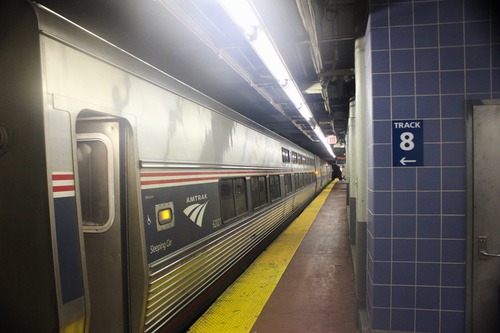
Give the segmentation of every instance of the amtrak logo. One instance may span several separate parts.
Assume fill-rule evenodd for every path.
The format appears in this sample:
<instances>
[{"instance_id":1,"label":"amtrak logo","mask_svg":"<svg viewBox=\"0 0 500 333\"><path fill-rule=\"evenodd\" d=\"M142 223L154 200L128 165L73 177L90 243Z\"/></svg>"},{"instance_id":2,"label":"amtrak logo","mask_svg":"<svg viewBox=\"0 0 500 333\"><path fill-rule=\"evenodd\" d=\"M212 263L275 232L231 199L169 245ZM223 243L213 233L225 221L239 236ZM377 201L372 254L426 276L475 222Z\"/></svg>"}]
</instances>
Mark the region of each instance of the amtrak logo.
<instances>
[{"instance_id":1,"label":"amtrak logo","mask_svg":"<svg viewBox=\"0 0 500 333\"><path fill-rule=\"evenodd\" d=\"M196 203L189 206L184 209L184 214L193 222L200 227L202 227L203 218L205 210L209 201L206 202L202 204Z\"/></svg>"}]
</instances>

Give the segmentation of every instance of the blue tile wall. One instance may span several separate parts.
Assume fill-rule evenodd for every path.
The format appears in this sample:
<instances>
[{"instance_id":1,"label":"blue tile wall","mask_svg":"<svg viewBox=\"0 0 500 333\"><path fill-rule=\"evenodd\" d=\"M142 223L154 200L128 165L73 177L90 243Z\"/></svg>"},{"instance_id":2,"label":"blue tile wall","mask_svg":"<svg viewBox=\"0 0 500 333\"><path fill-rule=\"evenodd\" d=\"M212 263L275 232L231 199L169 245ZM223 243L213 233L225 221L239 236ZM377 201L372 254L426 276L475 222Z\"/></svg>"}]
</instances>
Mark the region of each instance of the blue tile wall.
<instances>
[{"instance_id":1,"label":"blue tile wall","mask_svg":"<svg viewBox=\"0 0 500 333\"><path fill-rule=\"evenodd\" d=\"M427 48L423 49L418 49L414 50L415 54L416 70L419 71L434 71L439 69L439 52L437 48Z\"/></svg>"},{"instance_id":2,"label":"blue tile wall","mask_svg":"<svg viewBox=\"0 0 500 333\"><path fill-rule=\"evenodd\" d=\"M415 38L415 46L420 48L429 47L437 47L439 38L438 29L438 25L426 25L422 26L414 26Z\"/></svg>"},{"instance_id":3,"label":"blue tile wall","mask_svg":"<svg viewBox=\"0 0 500 333\"><path fill-rule=\"evenodd\" d=\"M402 119L413 118L415 114L415 96L408 96L402 97L396 96L392 98L392 119Z\"/></svg>"},{"instance_id":4,"label":"blue tile wall","mask_svg":"<svg viewBox=\"0 0 500 333\"><path fill-rule=\"evenodd\" d=\"M440 118L439 96L417 96L416 99L417 114L417 118L421 119L434 118Z\"/></svg>"},{"instance_id":5,"label":"blue tile wall","mask_svg":"<svg viewBox=\"0 0 500 333\"><path fill-rule=\"evenodd\" d=\"M422 239L441 238L441 229L442 225L441 220L441 215L423 215L417 217L417 238Z\"/></svg>"},{"instance_id":6,"label":"blue tile wall","mask_svg":"<svg viewBox=\"0 0 500 333\"><path fill-rule=\"evenodd\" d=\"M373 329L382 331L460 333L465 331L466 194L465 189L465 102L469 99L500 98L500 35L491 31L500 31L500 13L485 11L478 0L371 0L366 50L372 63L367 68L371 83L372 106L368 116L370 120L367 147L368 167L368 236L367 309ZM422 119L424 123L424 165L420 167L393 167L391 121L398 119Z\"/></svg>"},{"instance_id":7,"label":"blue tile wall","mask_svg":"<svg viewBox=\"0 0 500 333\"><path fill-rule=\"evenodd\" d=\"M415 238L416 234L416 217L412 215L393 215L393 237L398 238Z\"/></svg>"},{"instance_id":8,"label":"blue tile wall","mask_svg":"<svg viewBox=\"0 0 500 333\"><path fill-rule=\"evenodd\" d=\"M440 316L438 311L420 310L416 310L416 332L439 332L439 320Z\"/></svg>"},{"instance_id":9,"label":"blue tile wall","mask_svg":"<svg viewBox=\"0 0 500 333\"><path fill-rule=\"evenodd\" d=\"M439 56L440 61L439 65L442 70L464 70L464 50L461 46L459 47L443 47L439 49Z\"/></svg>"},{"instance_id":10,"label":"blue tile wall","mask_svg":"<svg viewBox=\"0 0 500 333\"><path fill-rule=\"evenodd\" d=\"M457 5L457 0L442 0L438 2L439 10L439 22L444 23L457 22L461 22L463 19L463 6Z\"/></svg>"},{"instance_id":11,"label":"blue tile wall","mask_svg":"<svg viewBox=\"0 0 500 333\"><path fill-rule=\"evenodd\" d=\"M397 331L409 331L413 330L414 324L414 311L405 309L401 309L393 308L392 312L391 321L391 329Z\"/></svg>"}]
</instances>

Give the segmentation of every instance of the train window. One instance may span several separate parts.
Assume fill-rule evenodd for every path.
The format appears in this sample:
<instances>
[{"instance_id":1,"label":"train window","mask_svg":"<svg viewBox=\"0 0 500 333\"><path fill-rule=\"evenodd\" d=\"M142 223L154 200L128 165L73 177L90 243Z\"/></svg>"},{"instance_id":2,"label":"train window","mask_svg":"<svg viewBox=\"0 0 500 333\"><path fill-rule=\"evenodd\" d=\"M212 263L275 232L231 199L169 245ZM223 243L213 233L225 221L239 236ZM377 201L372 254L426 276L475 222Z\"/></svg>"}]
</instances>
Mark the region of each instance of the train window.
<instances>
[{"instance_id":1,"label":"train window","mask_svg":"<svg viewBox=\"0 0 500 333\"><path fill-rule=\"evenodd\" d=\"M297 164L297 153L292 151L292 162L293 164Z\"/></svg>"},{"instance_id":2,"label":"train window","mask_svg":"<svg viewBox=\"0 0 500 333\"><path fill-rule=\"evenodd\" d=\"M235 216L234 201L232 179L222 179L220 182L220 186L221 208L221 218L223 222Z\"/></svg>"},{"instance_id":3,"label":"train window","mask_svg":"<svg viewBox=\"0 0 500 333\"><path fill-rule=\"evenodd\" d=\"M297 173L295 174L294 175L294 180L295 190L296 190L300 187L299 182L299 174Z\"/></svg>"},{"instance_id":4,"label":"train window","mask_svg":"<svg viewBox=\"0 0 500 333\"><path fill-rule=\"evenodd\" d=\"M252 202L253 206L252 206L254 209L259 207L267 203L267 188L266 177L264 176L257 176L255 177L251 177L250 181L251 185Z\"/></svg>"},{"instance_id":5,"label":"train window","mask_svg":"<svg viewBox=\"0 0 500 333\"><path fill-rule=\"evenodd\" d=\"M304 185L304 175L305 174L301 173L299 175L299 187L303 187Z\"/></svg>"},{"instance_id":6,"label":"train window","mask_svg":"<svg viewBox=\"0 0 500 333\"><path fill-rule=\"evenodd\" d=\"M91 134L79 134L77 138L77 154L82 216L84 230L88 232L103 232L109 229L112 225L114 218L114 186L113 163L112 144L108 137L98 133Z\"/></svg>"},{"instance_id":7,"label":"train window","mask_svg":"<svg viewBox=\"0 0 500 333\"><path fill-rule=\"evenodd\" d=\"M220 182L221 220L224 222L236 216L239 216L247 211L246 189L245 178L234 178L232 179L221 179Z\"/></svg>"},{"instance_id":8,"label":"train window","mask_svg":"<svg viewBox=\"0 0 500 333\"><path fill-rule=\"evenodd\" d=\"M285 195L287 195L292 192L292 181L291 174L285 174L284 177L284 183Z\"/></svg>"},{"instance_id":9,"label":"train window","mask_svg":"<svg viewBox=\"0 0 500 333\"><path fill-rule=\"evenodd\" d=\"M284 148L282 148L282 162L285 163L290 163L290 157L289 150Z\"/></svg>"},{"instance_id":10,"label":"train window","mask_svg":"<svg viewBox=\"0 0 500 333\"><path fill-rule=\"evenodd\" d=\"M237 179L233 179L234 188L235 208L235 212L236 216L240 215L246 212L247 210L247 206L246 187L245 178L235 178Z\"/></svg>"},{"instance_id":11,"label":"train window","mask_svg":"<svg viewBox=\"0 0 500 333\"><path fill-rule=\"evenodd\" d=\"M271 201L273 201L281 197L281 195L280 180L279 175L272 175L269 177L270 187L270 191Z\"/></svg>"}]
</instances>

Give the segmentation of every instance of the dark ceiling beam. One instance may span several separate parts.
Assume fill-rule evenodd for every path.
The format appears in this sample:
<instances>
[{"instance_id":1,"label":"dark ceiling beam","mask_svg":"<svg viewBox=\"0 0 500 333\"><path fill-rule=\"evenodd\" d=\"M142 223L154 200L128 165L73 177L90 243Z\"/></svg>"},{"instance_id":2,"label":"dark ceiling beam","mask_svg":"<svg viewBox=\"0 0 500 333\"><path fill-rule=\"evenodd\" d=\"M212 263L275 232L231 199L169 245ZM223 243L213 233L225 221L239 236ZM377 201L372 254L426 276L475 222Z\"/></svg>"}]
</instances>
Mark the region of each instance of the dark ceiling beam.
<instances>
[{"instance_id":1,"label":"dark ceiling beam","mask_svg":"<svg viewBox=\"0 0 500 333\"><path fill-rule=\"evenodd\" d=\"M333 36L323 37L319 39L318 38L318 43L322 44L323 43L334 43L344 41L354 41L356 36L352 35L336 35L338 36ZM308 39L302 39L302 36L298 37L294 42L298 44L311 44L311 41Z\"/></svg>"}]
</instances>

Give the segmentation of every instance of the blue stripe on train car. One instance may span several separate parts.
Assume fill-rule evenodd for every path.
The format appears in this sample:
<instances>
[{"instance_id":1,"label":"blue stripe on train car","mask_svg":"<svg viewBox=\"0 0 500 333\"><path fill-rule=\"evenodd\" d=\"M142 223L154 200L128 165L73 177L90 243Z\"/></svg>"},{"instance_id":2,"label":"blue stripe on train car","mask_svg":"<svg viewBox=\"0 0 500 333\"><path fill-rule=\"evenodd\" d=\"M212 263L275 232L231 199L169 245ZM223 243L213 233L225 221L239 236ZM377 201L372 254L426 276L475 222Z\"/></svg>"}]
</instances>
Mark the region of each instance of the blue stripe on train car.
<instances>
[{"instance_id":1,"label":"blue stripe on train car","mask_svg":"<svg viewBox=\"0 0 500 333\"><path fill-rule=\"evenodd\" d=\"M66 197L64 198L58 198L54 199L58 253L60 275L62 295L62 300L64 304L83 296L83 277L81 263L81 257L79 241L79 236L77 220L76 203L74 197Z\"/></svg>"}]
</instances>

